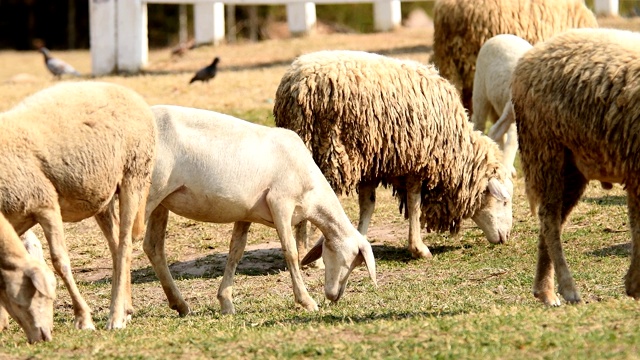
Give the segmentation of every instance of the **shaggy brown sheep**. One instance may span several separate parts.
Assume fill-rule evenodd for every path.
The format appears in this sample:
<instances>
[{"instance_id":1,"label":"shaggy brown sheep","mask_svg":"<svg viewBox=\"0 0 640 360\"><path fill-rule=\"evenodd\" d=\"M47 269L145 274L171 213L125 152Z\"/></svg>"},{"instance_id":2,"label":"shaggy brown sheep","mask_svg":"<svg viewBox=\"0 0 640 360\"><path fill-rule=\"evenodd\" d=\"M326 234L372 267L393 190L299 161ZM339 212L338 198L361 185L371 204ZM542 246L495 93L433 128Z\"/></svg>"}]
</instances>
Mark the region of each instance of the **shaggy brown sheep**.
<instances>
[{"instance_id":1,"label":"shaggy brown sheep","mask_svg":"<svg viewBox=\"0 0 640 360\"><path fill-rule=\"evenodd\" d=\"M581 197L589 180L598 180L605 183L621 183L626 189L632 244L631 264L626 277L625 284L627 295L640 299L640 161L640 143L636 140L640 132L640 48L640 34L618 30L602 29L581 29L568 31L537 45L520 59L516 67L512 81L512 101L515 112L522 166L526 183L526 192L533 213L538 208L540 227L537 268L533 290L534 295L547 305L561 305L554 289L554 270L557 275L558 291L567 302L579 302L581 299L563 253L561 242L562 227L571 211Z\"/></svg>"}]
</instances>

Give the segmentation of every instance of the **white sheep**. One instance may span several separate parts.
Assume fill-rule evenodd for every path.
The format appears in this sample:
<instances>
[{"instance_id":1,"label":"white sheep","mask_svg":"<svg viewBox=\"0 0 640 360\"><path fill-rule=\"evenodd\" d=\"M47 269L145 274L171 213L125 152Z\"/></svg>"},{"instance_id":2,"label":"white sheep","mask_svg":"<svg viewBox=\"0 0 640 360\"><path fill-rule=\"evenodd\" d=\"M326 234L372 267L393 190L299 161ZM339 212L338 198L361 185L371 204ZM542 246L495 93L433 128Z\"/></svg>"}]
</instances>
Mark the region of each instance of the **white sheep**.
<instances>
[{"instance_id":1,"label":"white sheep","mask_svg":"<svg viewBox=\"0 0 640 360\"><path fill-rule=\"evenodd\" d=\"M274 106L276 125L297 132L312 152L314 159L337 194L357 190L359 195L360 215L358 230L366 235L375 204L375 189L379 184L392 185L409 221L409 249L414 257L430 257L431 253L421 238L421 228L426 225L428 230L458 232L463 219L472 218L481 228L490 242L497 243L508 240L512 224L512 209L511 196L513 189L510 175L500 161L502 155L496 144L478 131L473 131L455 88L437 73L436 68L413 61L396 59L359 51L322 51L304 55L295 60L284 75L277 90Z\"/></svg>"},{"instance_id":2,"label":"white sheep","mask_svg":"<svg viewBox=\"0 0 640 360\"><path fill-rule=\"evenodd\" d=\"M473 86L472 102L474 111L471 118L476 130L484 131L488 119L496 123L500 116L502 121L499 127L493 128L489 136L496 141L504 153L503 164L509 168L514 175L515 173L514 162L517 150L517 136L515 123L512 114L510 102L510 78L519 58L532 47L527 41L517 36L508 34L502 34L491 38L482 45L477 57ZM498 131L506 127L506 132ZM511 120L507 127L508 120Z\"/></svg>"},{"instance_id":3,"label":"white sheep","mask_svg":"<svg viewBox=\"0 0 640 360\"><path fill-rule=\"evenodd\" d=\"M147 229L143 247L150 260L166 294L171 308L185 316L190 311L175 284L168 269L164 249L165 234L169 211L194 220L218 223L235 223L231 240L228 259L218 293L222 313L229 314L236 312L232 300L232 287L235 270L244 252L249 226L254 222L277 228L287 266L292 278L295 301L311 312L318 309L316 302L309 296L299 270L297 249L294 242L291 226L307 218L321 230L326 240L320 240L309 257L322 255L325 263L325 295L332 301L337 301L343 294L348 276L353 268L364 261L375 284L376 278L372 248L366 239L353 227L332 190L298 136L291 131L257 125L226 115L210 111L174 106L152 106L158 128L157 158L147 204ZM316 260L304 258L303 264Z\"/></svg>"},{"instance_id":4,"label":"white sheep","mask_svg":"<svg viewBox=\"0 0 640 360\"><path fill-rule=\"evenodd\" d=\"M501 34L514 34L533 44L571 28L598 27L596 17L585 4L584 0L436 0L434 7L433 61L443 76L454 84L461 93L463 104L471 114L476 110L472 108L472 94L476 57L482 45L491 37Z\"/></svg>"},{"instance_id":5,"label":"white sheep","mask_svg":"<svg viewBox=\"0 0 640 360\"><path fill-rule=\"evenodd\" d=\"M55 298L56 280L53 273L44 262L34 258L27 252L14 229L4 216L0 212L0 332L8 325L8 314L17 321L26 334L29 342L48 341L52 340L53 320L53 302Z\"/></svg>"},{"instance_id":6,"label":"white sheep","mask_svg":"<svg viewBox=\"0 0 640 360\"><path fill-rule=\"evenodd\" d=\"M626 293L636 299L640 298L640 165L640 144L637 140L640 133L640 109L638 100L640 96L640 34L621 30L603 29L581 29L568 31L536 45L520 59L512 77L512 102L515 111L522 167L526 184L526 192L533 213L537 207L540 226L537 267L533 289L534 295L545 304L555 306L561 304L554 288L554 273L557 274L558 291L567 302L574 303L581 299L563 253L561 241L562 228L573 207L577 204L590 180L598 180L607 184L620 183L626 188L629 220L632 242L631 264L625 278Z\"/></svg>"},{"instance_id":7,"label":"white sheep","mask_svg":"<svg viewBox=\"0 0 640 360\"><path fill-rule=\"evenodd\" d=\"M139 95L124 87L112 84L92 82L61 83L32 95L10 110L0 114L0 210L20 235L36 224L40 224L49 243L52 263L70 293L74 310L76 327L82 329L95 329L90 309L79 292L73 277L64 237L63 222L73 222L94 216L107 239L113 259L112 298L107 328L123 328L132 311L130 284L131 233L141 233L144 219L144 197L149 186L155 153L155 122L149 107ZM119 199L119 220L114 210L116 194Z\"/></svg>"}]
</instances>

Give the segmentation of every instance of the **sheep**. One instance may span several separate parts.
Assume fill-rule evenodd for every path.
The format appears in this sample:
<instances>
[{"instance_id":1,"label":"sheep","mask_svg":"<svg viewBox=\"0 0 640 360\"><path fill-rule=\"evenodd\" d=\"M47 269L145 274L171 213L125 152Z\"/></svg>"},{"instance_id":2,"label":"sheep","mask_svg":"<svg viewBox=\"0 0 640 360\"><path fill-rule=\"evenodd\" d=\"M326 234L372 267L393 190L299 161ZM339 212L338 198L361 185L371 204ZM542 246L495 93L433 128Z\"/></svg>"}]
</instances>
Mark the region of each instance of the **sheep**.
<instances>
[{"instance_id":1,"label":"sheep","mask_svg":"<svg viewBox=\"0 0 640 360\"><path fill-rule=\"evenodd\" d=\"M499 144L504 153L503 162L511 171L513 176L516 172L513 164L515 159L517 148L516 129L512 114L510 102L510 91L509 86L512 73L519 58L532 47L527 41L517 36L508 34L503 34L493 37L483 44L477 56L476 67L473 84L472 102L474 111L471 118L476 130L484 131L487 119L490 118L494 121L500 117L506 127L507 120L511 120L506 131L498 131L501 127L495 128L490 137Z\"/></svg>"},{"instance_id":2,"label":"sheep","mask_svg":"<svg viewBox=\"0 0 640 360\"><path fill-rule=\"evenodd\" d=\"M60 83L32 95L10 110L0 114L0 210L20 235L36 224L40 224L48 241L53 266L62 279L71 296L75 318L75 327L81 329L95 329L89 307L81 295L73 278L63 230L63 222L75 222L93 216L107 238L113 260L112 294L108 329L123 328L132 312L130 281L131 237L143 232L145 194L149 186L155 153L155 122L149 107L140 95L122 86L96 82ZM119 219L115 212L115 199L117 193L119 200Z\"/></svg>"},{"instance_id":3,"label":"sheep","mask_svg":"<svg viewBox=\"0 0 640 360\"><path fill-rule=\"evenodd\" d=\"M360 51L322 51L299 56L282 77L276 93L274 112L276 125L296 131L311 151L314 159L335 191L340 195L358 190L360 213L358 230L366 235L375 204L375 189L380 184L392 186L409 221L408 247L414 257L431 258L431 253L421 240L420 229L426 226L428 230L458 232L463 219L472 218L482 229L490 242L499 243L508 239L512 223L511 198L513 187L509 174L501 163L501 152L492 140L472 129L455 89L432 67L408 60L400 60Z\"/></svg>"},{"instance_id":4,"label":"sheep","mask_svg":"<svg viewBox=\"0 0 640 360\"><path fill-rule=\"evenodd\" d=\"M55 277L44 261L32 257L26 250L12 226L0 212L0 331L8 326L8 313L15 319L25 332L29 342L48 341L52 340L53 320L53 302L55 298L56 281Z\"/></svg>"},{"instance_id":5,"label":"sheep","mask_svg":"<svg viewBox=\"0 0 640 360\"><path fill-rule=\"evenodd\" d=\"M559 306L561 302L554 290L554 272L557 273L558 290L566 302L577 304L581 299L563 253L561 242L561 230L568 216L582 195L589 180L597 180L607 183L621 183L626 189L632 244L631 262L625 281L626 294L640 299L640 184L637 175L640 170L640 145L637 141L640 91L640 34L620 30L600 29L581 29L566 32L537 45L520 59L512 77L512 101L515 113L526 192L532 213L537 212L540 223L537 267L532 294L546 305Z\"/></svg>"},{"instance_id":6,"label":"sheep","mask_svg":"<svg viewBox=\"0 0 640 360\"><path fill-rule=\"evenodd\" d=\"M164 249L165 233L169 211L194 220L218 223L234 223L227 262L217 295L223 315L235 313L232 297L233 277L246 245L248 231L251 223L256 222L275 228L280 238L285 260L293 282L295 301L311 312L318 310L317 304L308 294L299 270L297 249L294 245L291 226L307 218L320 229L324 236L302 261L303 266L321 256L325 262L325 296L335 303L343 294L349 273L364 260L374 285L376 281L375 263L371 246L350 222L335 195L298 136L291 131L253 124L230 116L210 111L176 106L152 106L158 129L157 157L146 207L147 228L143 247L161 283L171 307L183 316L191 311L177 288L168 269Z\"/></svg>"},{"instance_id":7,"label":"sheep","mask_svg":"<svg viewBox=\"0 0 640 360\"><path fill-rule=\"evenodd\" d=\"M594 15L586 6L583 0L532 0L528 1L516 0L438 0L434 6L433 62L439 70L442 76L454 83L461 95L464 107L472 114L472 93L476 59L478 53L485 41L498 34L514 34L534 44L570 28L597 27L597 21Z\"/></svg>"},{"instance_id":8,"label":"sheep","mask_svg":"<svg viewBox=\"0 0 640 360\"><path fill-rule=\"evenodd\" d=\"M27 252L34 258L44 263L45 261L41 243L35 234L30 230L29 230L19 237ZM8 326L9 319L9 315L6 310L1 301L0 302L0 331Z\"/></svg>"}]
</instances>

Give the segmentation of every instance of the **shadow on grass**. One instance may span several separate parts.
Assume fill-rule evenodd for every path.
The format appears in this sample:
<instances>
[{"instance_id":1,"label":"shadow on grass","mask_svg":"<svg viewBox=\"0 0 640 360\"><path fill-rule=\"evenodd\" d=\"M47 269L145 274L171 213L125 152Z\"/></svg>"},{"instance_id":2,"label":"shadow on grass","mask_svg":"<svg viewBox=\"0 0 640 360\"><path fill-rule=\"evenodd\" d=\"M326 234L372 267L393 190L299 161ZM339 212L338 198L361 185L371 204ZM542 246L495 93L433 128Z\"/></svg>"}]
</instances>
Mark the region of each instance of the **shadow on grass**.
<instances>
[{"instance_id":1,"label":"shadow on grass","mask_svg":"<svg viewBox=\"0 0 640 360\"><path fill-rule=\"evenodd\" d=\"M407 263L413 261L417 261L406 247L402 247L386 245L379 245L373 244L372 247L376 261L379 262L396 262ZM429 246L430 252L434 255L441 254L462 249L464 246L456 246L439 245L435 246Z\"/></svg>"},{"instance_id":2,"label":"shadow on grass","mask_svg":"<svg viewBox=\"0 0 640 360\"><path fill-rule=\"evenodd\" d=\"M622 195L612 196L605 196L599 197L586 197L581 200L587 203L599 205L616 206L623 206L627 205L627 197Z\"/></svg>"},{"instance_id":3,"label":"shadow on grass","mask_svg":"<svg viewBox=\"0 0 640 360\"><path fill-rule=\"evenodd\" d=\"M284 257L279 246L275 248L259 249L245 251L244 255L238 265L235 273L250 276L258 276L278 273L287 270ZM217 253L191 260L174 262L168 266L174 279L187 279L200 278L204 279L221 277L223 275L228 253ZM157 281L157 278L151 266L144 268L132 271L132 283L143 283Z\"/></svg>"},{"instance_id":4,"label":"shadow on grass","mask_svg":"<svg viewBox=\"0 0 640 360\"><path fill-rule=\"evenodd\" d=\"M612 256L625 257L629 257L631 250L631 242L626 243L617 244L589 252L588 254L593 256L600 257L608 257Z\"/></svg>"},{"instance_id":5,"label":"shadow on grass","mask_svg":"<svg viewBox=\"0 0 640 360\"><path fill-rule=\"evenodd\" d=\"M239 71L263 69L267 69L275 67L288 66L296 59L294 57L289 59L279 60L247 65L235 66L228 66L220 67L218 71ZM425 45L418 45L414 46L408 46L389 49L384 49L369 51L370 52L386 56L394 57L407 54L424 53L428 53L432 52L432 47ZM143 70L142 72L133 74L118 74L125 77L132 76L157 75L169 75L192 74L199 70L201 67L196 68L177 70ZM203 63L202 67L208 65Z\"/></svg>"},{"instance_id":6,"label":"shadow on grass","mask_svg":"<svg viewBox=\"0 0 640 360\"><path fill-rule=\"evenodd\" d=\"M368 314L352 316L341 316L329 314L318 316L314 316L314 314L304 315L296 315L285 320L281 319L274 320L270 320L260 323L262 327L282 326L283 321L293 325L316 324L334 325L341 323L347 324L358 323L367 323L382 320L398 320L418 318L436 318L447 317L466 314L469 311L461 310L454 311L440 311L436 310L430 311L398 311L372 312Z\"/></svg>"},{"instance_id":7,"label":"shadow on grass","mask_svg":"<svg viewBox=\"0 0 640 360\"><path fill-rule=\"evenodd\" d=\"M249 250L245 252L236 270L236 274L251 276L259 276L279 273L287 270L285 261L280 246L271 248ZM175 262L168 266L174 279L217 278L223 276L227 258L227 253L217 253L195 259ZM394 262L407 263L415 260L406 248L387 245L374 245L372 247L377 262ZM132 282L137 284L157 281L157 277L151 266L132 271ZM457 250L463 248L459 246L434 246L429 248L434 255ZM105 278L97 281L105 281L109 279Z\"/></svg>"}]
</instances>

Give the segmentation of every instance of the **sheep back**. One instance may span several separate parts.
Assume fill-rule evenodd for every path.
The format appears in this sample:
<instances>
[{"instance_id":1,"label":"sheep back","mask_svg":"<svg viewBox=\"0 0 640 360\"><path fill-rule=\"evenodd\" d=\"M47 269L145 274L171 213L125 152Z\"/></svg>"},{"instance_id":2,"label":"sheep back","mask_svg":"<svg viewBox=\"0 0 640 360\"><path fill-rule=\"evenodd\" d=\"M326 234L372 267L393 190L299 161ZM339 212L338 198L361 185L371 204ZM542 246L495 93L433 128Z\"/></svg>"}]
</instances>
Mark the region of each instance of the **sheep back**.
<instances>
[{"instance_id":1,"label":"sheep back","mask_svg":"<svg viewBox=\"0 0 640 360\"><path fill-rule=\"evenodd\" d=\"M527 192L532 210L536 209L543 194L544 183L549 181L549 164L556 164L564 153L564 162L572 162L586 178L608 182L621 182L631 189L638 189L637 173L640 168L640 144L637 140L640 129L637 119L640 115L640 51L637 46L640 42L640 34L620 30L600 29L581 29L566 32L537 45L522 57L515 69L512 81L512 97L516 118L523 170L525 175Z\"/></svg>"},{"instance_id":2,"label":"sheep back","mask_svg":"<svg viewBox=\"0 0 640 360\"><path fill-rule=\"evenodd\" d=\"M496 145L472 130L455 88L432 67L408 60L400 60L369 53L353 51L322 51L301 56L294 61L283 77L277 90L274 111L276 125L295 131L310 149L314 159L334 190L339 193L351 193L361 181L387 184L407 176L416 176L423 179L423 206L429 207L424 219L428 228L437 231L458 229L460 219L470 217L479 206L489 178L487 166L500 153ZM497 169L503 169L496 160L493 176L505 179L506 174L496 175ZM391 184L400 192L404 191L402 181Z\"/></svg>"},{"instance_id":3,"label":"sheep back","mask_svg":"<svg viewBox=\"0 0 640 360\"><path fill-rule=\"evenodd\" d=\"M596 17L586 6L582 0L438 0L434 7L434 28L433 61L443 77L449 79L461 92L464 107L471 110L471 99L477 54L484 43L493 36L500 34L511 34L519 36L532 44L547 39L555 34L571 28L597 27Z\"/></svg>"},{"instance_id":4,"label":"sheep back","mask_svg":"<svg viewBox=\"0 0 640 360\"><path fill-rule=\"evenodd\" d=\"M42 205L52 206L51 199L59 199L61 208L73 208L72 212L80 217L89 217L102 209L122 182L128 182L132 189L142 190L149 183L154 159L156 131L153 115L145 100L132 90L119 85L95 82L71 82L58 84L29 96L9 111L0 114L0 169L0 211L6 214L27 212ZM63 221L77 221L81 218L70 218Z\"/></svg>"}]
</instances>

